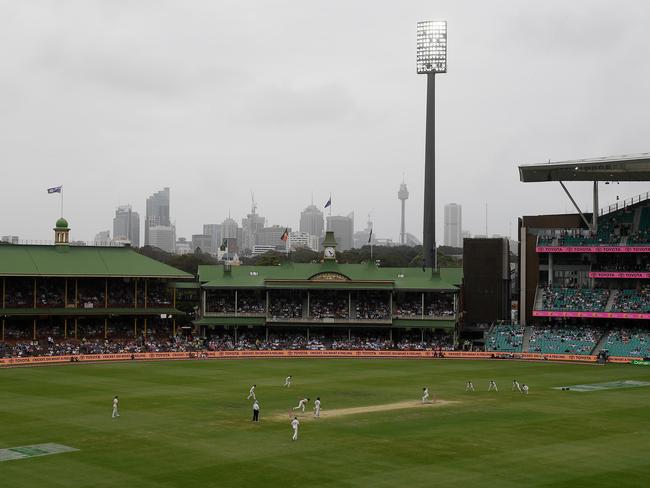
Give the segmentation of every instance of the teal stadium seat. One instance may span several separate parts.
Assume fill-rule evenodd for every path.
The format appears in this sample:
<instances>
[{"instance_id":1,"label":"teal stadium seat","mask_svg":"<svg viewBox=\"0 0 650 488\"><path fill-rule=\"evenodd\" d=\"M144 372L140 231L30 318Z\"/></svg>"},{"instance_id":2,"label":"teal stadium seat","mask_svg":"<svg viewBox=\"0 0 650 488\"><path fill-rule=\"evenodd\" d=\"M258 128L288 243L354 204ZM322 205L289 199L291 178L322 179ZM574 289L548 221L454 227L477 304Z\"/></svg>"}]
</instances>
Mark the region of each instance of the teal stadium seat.
<instances>
[{"instance_id":1,"label":"teal stadium seat","mask_svg":"<svg viewBox=\"0 0 650 488\"><path fill-rule=\"evenodd\" d=\"M509 324L500 324L494 326L491 332L486 339L485 345L487 351L510 352L521 352L522 350L524 326Z\"/></svg>"}]
</instances>

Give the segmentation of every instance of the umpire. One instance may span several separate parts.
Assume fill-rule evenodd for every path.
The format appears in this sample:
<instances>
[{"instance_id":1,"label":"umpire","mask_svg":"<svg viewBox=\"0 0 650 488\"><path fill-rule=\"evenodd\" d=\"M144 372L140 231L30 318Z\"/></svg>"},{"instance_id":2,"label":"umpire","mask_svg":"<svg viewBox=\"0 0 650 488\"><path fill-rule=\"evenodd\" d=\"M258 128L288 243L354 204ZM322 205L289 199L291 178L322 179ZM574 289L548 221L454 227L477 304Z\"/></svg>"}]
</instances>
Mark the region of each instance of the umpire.
<instances>
[{"instance_id":1,"label":"umpire","mask_svg":"<svg viewBox=\"0 0 650 488\"><path fill-rule=\"evenodd\" d=\"M253 416L252 421L257 422L259 422L259 416L260 406L257 400L255 400L253 406Z\"/></svg>"}]
</instances>

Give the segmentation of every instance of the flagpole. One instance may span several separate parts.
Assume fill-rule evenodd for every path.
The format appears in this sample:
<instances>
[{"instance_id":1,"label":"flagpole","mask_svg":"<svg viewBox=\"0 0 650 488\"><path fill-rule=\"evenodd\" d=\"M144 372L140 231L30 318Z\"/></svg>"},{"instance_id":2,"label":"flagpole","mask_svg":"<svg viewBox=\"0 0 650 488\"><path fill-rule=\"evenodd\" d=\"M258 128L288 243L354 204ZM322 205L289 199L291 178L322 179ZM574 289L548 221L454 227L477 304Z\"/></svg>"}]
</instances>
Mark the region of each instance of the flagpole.
<instances>
[{"instance_id":1,"label":"flagpole","mask_svg":"<svg viewBox=\"0 0 650 488\"><path fill-rule=\"evenodd\" d=\"M61 218L63 218L63 188L61 188L60 196L61 212Z\"/></svg>"}]
</instances>

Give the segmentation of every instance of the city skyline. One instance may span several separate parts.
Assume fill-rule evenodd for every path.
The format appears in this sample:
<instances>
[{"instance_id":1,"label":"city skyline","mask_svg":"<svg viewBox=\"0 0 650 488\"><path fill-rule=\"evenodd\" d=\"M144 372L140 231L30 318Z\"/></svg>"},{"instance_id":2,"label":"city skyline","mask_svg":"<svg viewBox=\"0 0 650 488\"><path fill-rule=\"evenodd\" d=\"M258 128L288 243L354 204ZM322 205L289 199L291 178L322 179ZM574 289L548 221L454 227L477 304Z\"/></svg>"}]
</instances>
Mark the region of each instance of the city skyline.
<instances>
[{"instance_id":1,"label":"city skyline","mask_svg":"<svg viewBox=\"0 0 650 488\"><path fill-rule=\"evenodd\" d=\"M153 16L148 8L94 1L72 3L68 9L27 2L4 3L0 10L0 23L6 40L0 47L6 72L0 92L0 156L11 169L11 177L0 180L0 206L19 209L2 215L0 234L35 240L51 240L48 230L60 215L59 196L46 194L44 189L63 184L65 196L64 212L75 240L90 241L96 233L109 227L116 207L127 203L144 216L144 197L166 186L173 187L173 215L179 237L198 233L205 222L221 222L229 212L240 220L249 209L251 189L268 222L298 227L298 213L313 192L318 207L332 194L333 214L372 215L376 234L399 240L400 207L393 194L404 173L409 190L407 232L421 238L426 80L416 74L414 45L416 21L439 18L448 20L450 69L437 82L436 202L456 201L464 207L465 228L483 234L485 202L489 206L488 234L508 235L522 214L563 212L572 208L559 185L548 184L538 190L519 183L517 164L646 152L650 115L637 107L647 96L644 81L650 74L650 66L635 60L647 58L646 28L650 10L644 2L626 2L615 9L606 1L547 2L523 6L504 1L471 2L471 8L456 2L393 4L373 3L373 22L367 22L368 9L335 2L320 6L305 3L279 9L261 2L222 5L198 0L191 5L164 3ZM602 206L648 190L643 184L603 185L600 198ZM590 211L590 186L575 183L568 186L584 211ZM254 66L241 60L262 48L267 55ZM442 212L436 212L436 236L443 236ZM251 11L266 21L250 22ZM602 76L604 59L608 59L608 76Z\"/></svg>"}]
</instances>

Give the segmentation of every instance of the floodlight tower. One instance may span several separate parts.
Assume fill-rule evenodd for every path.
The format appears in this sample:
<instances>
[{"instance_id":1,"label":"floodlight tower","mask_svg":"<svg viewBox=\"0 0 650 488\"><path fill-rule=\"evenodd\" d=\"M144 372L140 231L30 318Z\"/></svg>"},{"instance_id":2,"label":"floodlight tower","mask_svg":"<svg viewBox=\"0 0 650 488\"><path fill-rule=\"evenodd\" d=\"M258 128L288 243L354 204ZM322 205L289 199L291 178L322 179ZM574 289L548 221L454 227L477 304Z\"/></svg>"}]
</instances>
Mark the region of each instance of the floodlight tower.
<instances>
[{"instance_id":1,"label":"floodlight tower","mask_svg":"<svg viewBox=\"0 0 650 488\"><path fill-rule=\"evenodd\" d=\"M403 245L406 243L405 220L405 201L408 199L409 195L406 184L403 182L400 186L398 193L398 198L401 202L401 216L400 239L400 244Z\"/></svg>"},{"instance_id":2,"label":"floodlight tower","mask_svg":"<svg viewBox=\"0 0 650 488\"><path fill-rule=\"evenodd\" d=\"M446 73L447 67L447 21L425 21L417 23L417 51L416 60L417 74L427 74L427 97L426 120L425 153L424 208L423 231L423 265L433 269L437 268L436 257L435 220L435 74L440 73Z\"/></svg>"}]
</instances>

